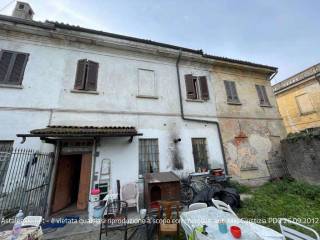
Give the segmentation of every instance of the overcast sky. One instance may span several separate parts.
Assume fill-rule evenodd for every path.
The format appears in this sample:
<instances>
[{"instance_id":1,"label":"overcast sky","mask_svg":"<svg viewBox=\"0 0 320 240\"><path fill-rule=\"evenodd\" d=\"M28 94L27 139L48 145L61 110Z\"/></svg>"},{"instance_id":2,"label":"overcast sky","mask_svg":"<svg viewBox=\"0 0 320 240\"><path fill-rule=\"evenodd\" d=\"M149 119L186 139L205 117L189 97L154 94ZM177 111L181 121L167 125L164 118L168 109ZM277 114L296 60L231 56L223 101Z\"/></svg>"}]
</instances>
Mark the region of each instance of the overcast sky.
<instances>
[{"instance_id":1,"label":"overcast sky","mask_svg":"<svg viewBox=\"0 0 320 240\"><path fill-rule=\"evenodd\" d=\"M25 0L30 3L35 13L34 19L42 21L47 19L95 29L127 35L197 49L203 49L206 53L265 64L278 67L280 71L273 82L278 82L310 66L320 62L320 0L182 0L72 0ZM0 0L0 10L10 3L0 14L10 15L15 4L12 0Z\"/></svg>"}]
</instances>

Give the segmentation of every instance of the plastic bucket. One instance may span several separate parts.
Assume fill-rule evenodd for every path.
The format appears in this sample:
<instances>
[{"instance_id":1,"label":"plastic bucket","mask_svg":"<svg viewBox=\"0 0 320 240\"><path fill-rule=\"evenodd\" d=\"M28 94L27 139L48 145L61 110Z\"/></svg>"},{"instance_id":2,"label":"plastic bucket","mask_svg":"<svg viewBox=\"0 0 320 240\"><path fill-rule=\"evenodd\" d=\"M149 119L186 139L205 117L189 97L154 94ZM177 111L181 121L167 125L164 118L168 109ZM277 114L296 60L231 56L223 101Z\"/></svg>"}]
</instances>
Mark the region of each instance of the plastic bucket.
<instances>
[{"instance_id":1,"label":"plastic bucket","mask_svg":"<svg viewBox=\"0 0 320 240\"><path fill-rule=\"evenodd\" d=\"M103 210L104 210L104 206L97 206L93 208L93 218L99 219L102 218Z\"/></svg>"}]
</instances>

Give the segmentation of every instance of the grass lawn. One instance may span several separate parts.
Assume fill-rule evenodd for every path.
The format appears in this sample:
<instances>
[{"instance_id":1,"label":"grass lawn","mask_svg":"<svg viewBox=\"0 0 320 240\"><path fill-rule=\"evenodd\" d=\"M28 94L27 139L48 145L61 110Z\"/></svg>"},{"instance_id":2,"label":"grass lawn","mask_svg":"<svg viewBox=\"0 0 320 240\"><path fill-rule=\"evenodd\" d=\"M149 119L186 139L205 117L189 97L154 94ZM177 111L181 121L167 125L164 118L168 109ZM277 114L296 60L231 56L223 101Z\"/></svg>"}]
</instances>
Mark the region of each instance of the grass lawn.
<instances>
[{"instance_id":1,"label":"grass lawn","mask_svg":"<svg viewBox=\"0 0 320 240\"><path fill-rule=\"evenodd\" d=\"M301 223L314 229L320 234L320 186L315 186L301 182L289 180L277 180L279 181L270 182L251 191L246 188L238 189L242 192L252 194L252 198L243 200L241 207L237 213L238 217L249 219L256 219L260 221L255 223L257 223L274 229L280 231L279 224L268 220L275 218L288 218L292 220L301 220Z\"/></svg>"}]
</instances>

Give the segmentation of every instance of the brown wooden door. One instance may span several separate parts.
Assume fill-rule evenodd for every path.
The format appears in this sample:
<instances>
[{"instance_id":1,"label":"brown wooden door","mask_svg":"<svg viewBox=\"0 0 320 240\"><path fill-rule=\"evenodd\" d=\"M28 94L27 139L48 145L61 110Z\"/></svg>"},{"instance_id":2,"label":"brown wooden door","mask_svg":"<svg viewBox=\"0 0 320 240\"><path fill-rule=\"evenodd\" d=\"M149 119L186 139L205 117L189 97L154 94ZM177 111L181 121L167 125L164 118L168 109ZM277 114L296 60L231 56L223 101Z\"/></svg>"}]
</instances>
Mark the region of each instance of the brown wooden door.
<instances>
[{"instance_id":1,"label":"brown wooden door","mask_svg":"<svg viewBox=\"0 0 320 240\"><path fill-rule=\"evenodd\" d=\"M90 186L91 171L92 155L91 153L84 153L82 156L81 166L80 179L78 196L77 207L79 209L86 209L88 205L89 194Z\"/></svg>"},{"instance_id":2,"label":"brown wooden door","mask_svg":"<svg viewBox=\"0 0 320 240\"><path fill-rule=\"evenodd\" d=\"M74 179L73 178L75 174L75 171L74 164L77 164L77 161L81 159L76 159L75 156L69 155L63 156L63 155L59 158L56 178L55 187L54 197L51 210L53 214L54 213L66 207L71 204L71 192L73 188ZM78 162L79 165L81 163L79 162Z\"/></svg>"}]
</instances>

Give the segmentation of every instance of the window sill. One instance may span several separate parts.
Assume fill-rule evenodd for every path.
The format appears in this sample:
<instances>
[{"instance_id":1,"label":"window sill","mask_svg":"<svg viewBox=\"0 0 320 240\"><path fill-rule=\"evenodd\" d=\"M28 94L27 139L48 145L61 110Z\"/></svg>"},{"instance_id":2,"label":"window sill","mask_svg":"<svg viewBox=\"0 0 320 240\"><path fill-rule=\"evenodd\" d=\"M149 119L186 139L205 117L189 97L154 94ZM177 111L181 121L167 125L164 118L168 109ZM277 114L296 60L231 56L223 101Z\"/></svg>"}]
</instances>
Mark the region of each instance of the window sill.
<instances>
[{"instance_id":1,"label":"window sill","mask_svg":"<svg viewBox=\"0 0 320 240\"><path fill-rule=\"evenodd\" d=\"M141 95L137 95L136 98L140 98L151 99L159 99L159 97L157 96Z\"/></svg>"},{"instance_id":2,"label":"window sill","mask_svg":"<svg viewBox=\"0 0 320 240\"><path fill-rule=\"evenodd\" d=\"M21 85L16 85L4 84L0 84L0 88L5 88L18 89L22 89L25 88Z\"/></svg>"},{"instance_id":3,"label":"window sill","mask_svg":"<svg viewBox=\"0 0 320 240\"><path fill-rule=\"evenodd\" d=\"M256 171L260 169L257 167L248 167L246 168L241 168L240 171Z\"/></svg>"},{"instance_id":4,"label":"window sill","mask_svg":"<svg viewBox=\"0 0 320 240\"><path fill-rule=\"evenodd\" d=\"M187 102L201 102L199 103L206 102L204 100L200 99L186 99Z\"/></svg>"},{"instance_id":5,"label":"window sill","mask_svg":"<svg viewBox=\"0 0 320 240\"><path fill-rule=\"evenodd\" d=\"M240 102L233 102L227 101L227 104L230 105L242 105L242 103Z\"/></svg>"},{"instance_id":6,"label":"window sill","mask_svg":"<svg viewBox=\"0 0 320 240\"><path fill-rule=\"evenodd\" d=\"M316 113L316 111L310 111L312 112L300 113L300 116L305 116L310 115Z\"/></svg>"},{"instance_id":7,"label":"window sill","mask_svg":"<svg viewBox=\"0 0 320 240\"><path fill-rule=\"evenodd\" d=\"M88 94L99 95L99 92L95 91L80 90L70 90L71 93L75 93Z\"/></svg>"},{"instance_id":8,"label":"window sill","mask_svg":"<svg viewBox=\"0 0 320 240\"><path fill-rule=\"evenodd\" d=\"M272 106L270 105L266 105L260 104L260 107L272 108Z\"/></svg>"}]
</instances>

